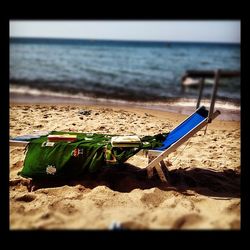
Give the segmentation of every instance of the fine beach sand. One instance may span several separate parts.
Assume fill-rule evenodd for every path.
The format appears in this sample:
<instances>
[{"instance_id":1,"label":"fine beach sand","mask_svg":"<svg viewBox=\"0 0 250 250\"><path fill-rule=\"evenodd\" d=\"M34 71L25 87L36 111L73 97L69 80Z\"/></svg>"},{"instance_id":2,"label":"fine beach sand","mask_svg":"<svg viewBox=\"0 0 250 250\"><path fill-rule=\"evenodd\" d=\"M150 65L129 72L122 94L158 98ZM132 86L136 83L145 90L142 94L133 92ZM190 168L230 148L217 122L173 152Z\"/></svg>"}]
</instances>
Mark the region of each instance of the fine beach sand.
<instances>
[{"instance_id":1,"label":"fine beach sand","mask_svg":"<svg viewBox=\"0 0 250 250\"><path fill-rule=\"evenodd\" d=\"M28 181L16 174L22 169L22 164L25 156L23 147L10 147L10 229L108 229L113 222L117 222L123 229L240 229L240 121L227 121L217 119L207 127L206 135L201 130L167 159L172 163L170 168L171 185L167 185L156 178L149 180L136 177L134 170L138 168L144 168L147 164L147 159L142 152L129 159L127 164L119 168L106 170L94 177L87 176L82 179L69 181L65 183L56 183L55 185L38 183L32 192L29 192ZM185 119L186 115L168 112L127 107L106 107L90 105L42 104L18 104L10 103L10 135L14 136L31 133L35 130L48 130L121 134L153 135L162 132L167 132ZM78 114L83 111L90 111L88 115Z\"/></svg>"}]
</instances>

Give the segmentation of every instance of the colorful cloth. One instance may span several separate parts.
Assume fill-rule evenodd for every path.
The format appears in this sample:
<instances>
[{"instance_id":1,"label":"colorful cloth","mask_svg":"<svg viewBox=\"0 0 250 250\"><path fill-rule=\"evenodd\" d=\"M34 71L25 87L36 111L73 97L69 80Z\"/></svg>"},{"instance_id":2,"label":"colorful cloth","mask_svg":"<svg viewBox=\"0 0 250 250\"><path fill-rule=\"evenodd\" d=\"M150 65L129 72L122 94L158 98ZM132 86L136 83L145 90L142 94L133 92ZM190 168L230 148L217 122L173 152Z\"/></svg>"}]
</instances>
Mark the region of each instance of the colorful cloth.
<instances>
[{"instance_id":1,"label":"colorful cloth","mask_svg":"<svg viewBox=\"0 0 250 250\"><path fill-rule=\"evenodd\" d=\"M98 171L104 166L123 163L142 149L150 149L160 147L168 134L166 133L153 136L145 136L141 138L141 146L134 148L125 147L125 148L112 147L111 142L111 138L116 135L81 133L73 133L67 132L67 134L77 134L77 140L74 142L49 142L47 136L42 136L36 139L32 139L27 146L27 150L22 171L17 173L24 177L35 178L48 178L73 177L78 176L87 171L91 173ZM54 131L50 133L56 135L65 134L65 132L60 132Z\"/></svg>"}]
</instances>

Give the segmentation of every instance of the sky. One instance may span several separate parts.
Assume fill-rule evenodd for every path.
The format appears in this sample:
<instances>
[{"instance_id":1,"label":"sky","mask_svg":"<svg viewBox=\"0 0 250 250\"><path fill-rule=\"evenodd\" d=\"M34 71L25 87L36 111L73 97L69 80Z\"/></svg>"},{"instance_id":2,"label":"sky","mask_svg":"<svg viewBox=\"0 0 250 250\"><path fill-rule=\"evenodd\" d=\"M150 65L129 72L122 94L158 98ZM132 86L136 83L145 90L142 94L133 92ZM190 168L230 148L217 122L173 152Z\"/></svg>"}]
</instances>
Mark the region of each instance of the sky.
<instances>
[{"instance_id":1,"label":"sky","mask_svg":"<svg viewBox=\"0 0 250 250\"><path fill-rule=\"evenodd\" d=\"M128 40L168 41L179 41L202 42L215 42L236 43L240 43L240 20L220 21L168 21L96 21L26 21L10 20L10 37L37 37L60 38L72 38L95 39Z\"/></svg>"}]
</instances>

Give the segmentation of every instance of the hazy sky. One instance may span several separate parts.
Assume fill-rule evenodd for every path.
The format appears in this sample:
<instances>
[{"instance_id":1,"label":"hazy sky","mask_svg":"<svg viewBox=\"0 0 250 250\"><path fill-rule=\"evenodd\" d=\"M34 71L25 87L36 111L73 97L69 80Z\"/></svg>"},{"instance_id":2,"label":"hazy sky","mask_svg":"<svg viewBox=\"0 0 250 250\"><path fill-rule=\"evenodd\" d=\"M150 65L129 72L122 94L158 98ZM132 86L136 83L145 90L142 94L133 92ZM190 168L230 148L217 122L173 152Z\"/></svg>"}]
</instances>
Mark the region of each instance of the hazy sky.
<instances>
[{"instance_id":1,"label":"hazy sky","mask_svg":"<svg viewBox=\"0 0 250 250\"><path fill-rule=\"evenodd\" d=\"M10 21L10 37L42 37L65 38L109 39L136 40L178 41L192 41L215 42L227 42L240 43L240 21L234 21Z\"/></svg>"}]
</instances>

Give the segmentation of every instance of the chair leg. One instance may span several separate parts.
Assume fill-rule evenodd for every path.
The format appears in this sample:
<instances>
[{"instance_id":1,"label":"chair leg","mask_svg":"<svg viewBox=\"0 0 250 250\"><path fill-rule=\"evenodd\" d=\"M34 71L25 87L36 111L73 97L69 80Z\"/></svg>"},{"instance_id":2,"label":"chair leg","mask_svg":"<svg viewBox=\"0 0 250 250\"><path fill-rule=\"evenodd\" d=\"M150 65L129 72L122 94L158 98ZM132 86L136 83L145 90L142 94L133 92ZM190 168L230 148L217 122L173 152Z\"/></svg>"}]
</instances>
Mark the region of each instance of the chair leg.
<instances>
[{"instance_id":1,"label":"chair leg","mask_svg":"<svg viewBox=\"0 0 250 250\"><path fill-rule=\"evenodd\" d=\"M169 178L169 170L167 164L163 161L160 162L160 163L163 170L164 175L168 180ZM164 171L165 169L165 173Z\"/></svg>"},{"instance_id":2,"label":"chair leg","mask_svg":"<svg viewBox=\"0 0 250 250\"><path fill-rule=\"evenodd\" d=\"M152 178L154 174L154 169L155 169L157 174L162 182L166 182L167 184L169 177L169 171L167 167L167 166L163 160L158 163L148 168L147 167L147 172L148 178ZM154 160L157 156L149 153L147 156L148 156L148 164Z\"/></svg>"},{"instance_id":3,"label":"chair leg","mask_svg":"<svg viewBox=\"0 0 250 250\"><path fill-rule=\"evenodd\" d=\"M153 171L154 167L150 167L152 168L147 168L147 172L148 178L152 178L153 176ZM153 159L157 158L156 157L149 154L148 156L147 154L148 158L148 165Z\"/></svg>"},{"instance_id":4,"label":"chair leg","mask_svg":"<svg viewBox=\"0 0 250 250\"><path fill-rule=\"evenodd\" d=\"M163 162L165 161L161 161L160 163L155 166L148 168L147 169L148 178L152 178L153 176L153 172L154 168L155 168L159 177L162 182L168 183L169 176L169 172L167 167L165 163ZM164 174L163 170L164 168L165 172Z\"/></svg>"},{"instance_id":5,"label":"chair leg","mask_svg":"<svg viewBox=\"0 0 250 250\"><path fill-rule=\"evenodd\" d=\"M153 177L153 168L155 167L150 167L152 168L147 168L147 174L149 179Z\"/></svg>"},{"instance_id":6,"label":"chair leg","mask_svg":"<svg viewBox=\"0 0 250 250\"><path fill-rule=\"evenodd\" d=\"M164 174L164 173L161 168L161 164L157 164L157 166L155 166L155 168L159 177L162 182L166 182L167 183L168 182Z\"/></svg>"}]
</instances>

